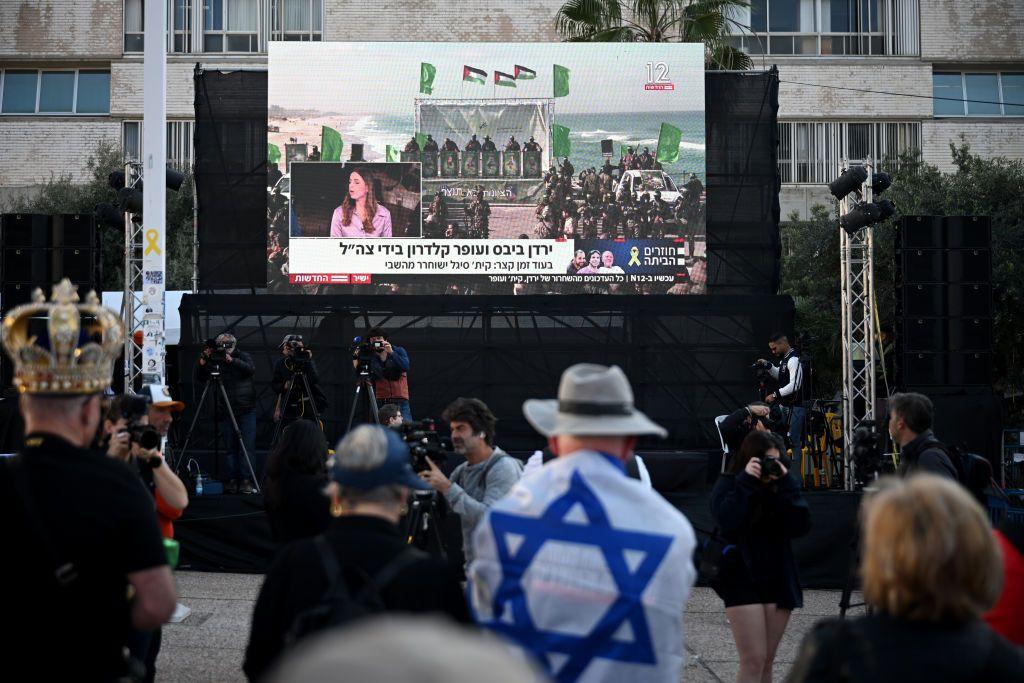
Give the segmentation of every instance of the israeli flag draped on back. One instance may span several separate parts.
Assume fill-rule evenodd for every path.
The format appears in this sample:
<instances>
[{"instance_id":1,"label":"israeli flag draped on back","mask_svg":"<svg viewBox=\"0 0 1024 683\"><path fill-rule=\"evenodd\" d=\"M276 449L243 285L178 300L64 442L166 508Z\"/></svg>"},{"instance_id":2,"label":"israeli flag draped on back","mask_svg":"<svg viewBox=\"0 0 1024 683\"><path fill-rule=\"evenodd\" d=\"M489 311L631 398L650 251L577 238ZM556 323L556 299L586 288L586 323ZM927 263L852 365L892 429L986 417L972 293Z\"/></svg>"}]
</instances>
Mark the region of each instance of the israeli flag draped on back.
<instances>
[{"instance_id":1,"label":"israeli flag draped on back","mask_svg":"<svg viewBox=\"0 0 1024 683\"><path fill-rule=\"evenodd\" d=\"M694 531L686 518L655 492L627 477L621 464L609 456L591 451L581 451L555 460L524 477L505 498L495 504L473 534L477 557L469 569L469 599L477 621L531 653L556 681L651 683L677 683L684 660L682 624L683 609L695 579L692 556L695 545Z\"/></svg>"}]
</instances>

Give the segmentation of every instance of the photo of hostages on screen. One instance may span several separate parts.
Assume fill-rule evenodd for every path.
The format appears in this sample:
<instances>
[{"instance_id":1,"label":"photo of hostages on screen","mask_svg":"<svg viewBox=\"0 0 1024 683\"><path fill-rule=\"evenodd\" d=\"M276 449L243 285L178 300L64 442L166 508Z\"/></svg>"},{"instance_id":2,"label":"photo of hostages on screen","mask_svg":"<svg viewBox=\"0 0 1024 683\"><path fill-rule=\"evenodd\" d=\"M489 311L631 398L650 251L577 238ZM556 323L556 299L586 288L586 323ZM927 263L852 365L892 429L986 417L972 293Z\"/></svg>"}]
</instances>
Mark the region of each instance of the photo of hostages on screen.
<instances>
[{"instance_id":1,"label":"photo of hostages on screen","mask_svg":"<svg viewBox=\"0 0 1024 683\"><path fill-rule=\"evenodd\" d=\"M268 289L281 293L440 294L551 294L679 295L706 293L704 71L701 44L607 44L311 43L271 42L269 49L268 158Z\"/></svg>"}]
</instances>

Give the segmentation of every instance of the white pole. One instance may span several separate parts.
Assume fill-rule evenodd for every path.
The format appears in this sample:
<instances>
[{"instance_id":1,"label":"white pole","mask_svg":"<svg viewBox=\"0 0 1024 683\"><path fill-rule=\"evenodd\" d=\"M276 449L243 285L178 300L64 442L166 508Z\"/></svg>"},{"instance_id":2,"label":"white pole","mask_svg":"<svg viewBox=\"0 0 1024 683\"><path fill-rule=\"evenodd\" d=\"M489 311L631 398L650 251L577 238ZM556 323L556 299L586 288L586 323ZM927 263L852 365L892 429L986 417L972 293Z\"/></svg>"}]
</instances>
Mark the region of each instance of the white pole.
<instances>
[{"instance_id":1,"label":"white pole","mask_svg":"<svg viewBox=\"0 0 1024 683\"><path fill-rule=\"evenodd\" d=\"M165 378L165 329L166 231L166 53L167 18L166 0L145 0L144 95L143 146L143 224L142 239L143 249L142 298L144 303L141 324L143 332L142 370L144 383L164 384Z\"/></svg>"}]
</instances>

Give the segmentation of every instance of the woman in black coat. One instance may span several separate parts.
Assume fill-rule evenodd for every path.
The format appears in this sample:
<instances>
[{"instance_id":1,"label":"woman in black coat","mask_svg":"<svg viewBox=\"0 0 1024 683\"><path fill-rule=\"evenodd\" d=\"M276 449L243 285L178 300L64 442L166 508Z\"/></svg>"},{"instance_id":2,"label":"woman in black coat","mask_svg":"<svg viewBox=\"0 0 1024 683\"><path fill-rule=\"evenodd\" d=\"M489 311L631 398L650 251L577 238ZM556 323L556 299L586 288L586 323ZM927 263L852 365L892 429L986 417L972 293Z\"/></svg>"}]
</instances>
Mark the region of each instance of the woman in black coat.
<instances>
[{"instance_id":1,"label":"woman in black coat","mask_svg":"<svg viewBox=\"0 0 1024 683\"><path fill-rule=\"evenodd\" d=\"M778 437L766 432L753 431L744 439L738 454L733 457L728 473L720 477L712 493L712 512L721 535L729 544L722 556L719 576L712 586L723 600L740 657L739 683L770 683L774 658L792 610L803 605L798 573L790 543L791 539L807 533L810 527L809 509L796 479L789 472L789 462L780 456L786 450Z\"/></svg>"},{"instance_id":2,"label":"woman in black coat","mask_svg":"<svg viewBox=\"0 0 1024 683\"><path fill-rule=\"evenodd\" d=\"M317 424L308 420L298 420L285 428L277 445L268 457L264 487L264 503L274 540L281 543L312 537L324 531L330 522L330 500L324 491L328 484L326 439Z\"/></svg>"}]
</instances>

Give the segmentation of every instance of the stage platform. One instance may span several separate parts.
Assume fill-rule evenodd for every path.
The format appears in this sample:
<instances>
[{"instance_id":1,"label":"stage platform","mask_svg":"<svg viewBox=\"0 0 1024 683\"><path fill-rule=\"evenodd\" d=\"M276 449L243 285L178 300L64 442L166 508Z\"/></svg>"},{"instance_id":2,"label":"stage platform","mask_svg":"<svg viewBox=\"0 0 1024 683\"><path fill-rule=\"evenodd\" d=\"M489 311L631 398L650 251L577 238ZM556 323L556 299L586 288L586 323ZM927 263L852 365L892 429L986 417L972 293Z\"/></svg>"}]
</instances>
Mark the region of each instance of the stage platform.
<instances>
[{"instance_id":1,"label":"stage platform","mask_svg":"<svg viewBox=\"0 0 1024 683\"><path fill-rule=\"evenodd\" d=\"M262 495L194 496L183 517L175 523L176 536L182 545L180 568L188 570L251 573L263 573L277 550L264 510ZM842 588L850 566L850 554L860 494L832 491L805 492L811 509L812 529L808 535L794 541L794 550L800 569L803 587L810 589ZM654 487L689 519L701 537L715 527L710 512L710 495L721 452L705 451L651 451L641 453L651 475ZM449 515L442 522L443 536L451 551L453 563L461 562L461 539L457 517Z\"/></svg>"}]
</instances>

